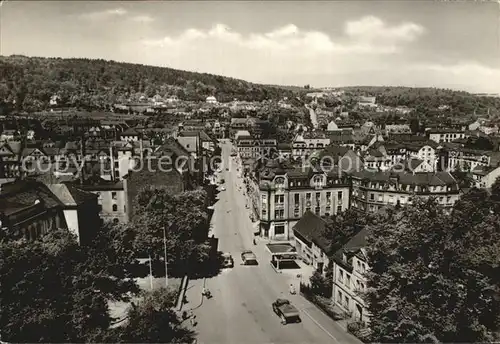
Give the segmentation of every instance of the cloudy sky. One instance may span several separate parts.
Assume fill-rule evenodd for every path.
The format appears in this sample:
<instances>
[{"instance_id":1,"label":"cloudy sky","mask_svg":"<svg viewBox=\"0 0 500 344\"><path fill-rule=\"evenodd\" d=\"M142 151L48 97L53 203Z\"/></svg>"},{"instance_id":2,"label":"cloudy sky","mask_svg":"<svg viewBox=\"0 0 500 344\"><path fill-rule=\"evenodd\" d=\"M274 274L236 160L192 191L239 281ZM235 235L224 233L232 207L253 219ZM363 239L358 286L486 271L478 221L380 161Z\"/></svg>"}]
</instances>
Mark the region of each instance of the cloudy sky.
<instances>
[{"instance_id":1,"label":"cloudy sky","mask_svg":"<svg viewBox=\"0 0 500 344\"><path fill-rule=\"evenodd\" d=\"M405 1L392 1L259 2L253 1L120 2L116 1L103 2L75 1L71 2L31 1L4 1L1 8L0 27L0 51L2 55L20 54L32 56L87 57L155 65L231 76L261 83L317 86L372 85L436 86L479 92L500 93L500 6L494 2L457 2Z\"/></svg>"}]
</instances>

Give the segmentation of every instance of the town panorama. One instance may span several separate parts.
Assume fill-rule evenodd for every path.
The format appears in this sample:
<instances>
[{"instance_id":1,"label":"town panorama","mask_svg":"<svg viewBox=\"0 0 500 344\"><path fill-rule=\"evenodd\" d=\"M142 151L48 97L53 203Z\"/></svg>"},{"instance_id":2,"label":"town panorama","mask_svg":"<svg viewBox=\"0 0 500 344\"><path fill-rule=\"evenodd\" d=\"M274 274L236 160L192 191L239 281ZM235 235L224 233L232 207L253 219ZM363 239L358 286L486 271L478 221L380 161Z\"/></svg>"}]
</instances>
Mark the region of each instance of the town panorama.
<instances>
[{"instance_id":1,"label":"town panorama","mask_svg":"<svg viewBox=\"0 0 500 344\"><path fill-rule=\"evenodd\" d=\"M202 344L311 343L491 343L500 341L500 96L498 5L492 2L230 2L83 2L0 2L0 280L0 343L197 343Z\"/></svg>"}]
</instances>

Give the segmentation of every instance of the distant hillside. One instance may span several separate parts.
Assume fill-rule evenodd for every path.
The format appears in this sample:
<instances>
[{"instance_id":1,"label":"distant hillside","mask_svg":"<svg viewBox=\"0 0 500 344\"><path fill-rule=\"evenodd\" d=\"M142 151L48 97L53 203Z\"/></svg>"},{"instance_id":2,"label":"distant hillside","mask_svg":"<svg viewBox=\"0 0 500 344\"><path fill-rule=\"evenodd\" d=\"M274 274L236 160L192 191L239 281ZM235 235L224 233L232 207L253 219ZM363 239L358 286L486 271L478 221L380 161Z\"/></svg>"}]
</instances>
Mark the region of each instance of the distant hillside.
<instances>
[{"instance_id":1,"label":"distant hillside","mask_svg":"<svg viewBox=\"0 0 500 344\"><path fill-rule=\"evenodd\" d=\"M51 96L56 94L61 97L61 104L91 108L102 108L117 102L123 102L130 98L135 101L142 95L146 97L176 95L184 100L203 100L208 96L214 95L219 101L229 101L235 99L253 101L260 101L266 99L279 99L296 95L300 88L285 88L255 84L241 80L204 73L198 73L166 68L101 60L27 57L15 55L7 57L0 55L0 100L11 102L15 101L18 109L37 110L48 107Z\"/></svg>"},{"instance_id":2,"label":"distant hillside","mask_svg":"<svg viewBox=\"0 0 500 344\"><path fill-rule=\"evenodd\" d=\"M500 115L500 98L496 97L482 97L462 91L457 91L446 89L428 88L395 87L385 86L357 86L353 87L346 87L340 88L348 94L356 95L377 96L376 102L383 105L392 106L407 106L419 110L419 112L424 113L432 109L435 109L442 105L446 105L450 106L450 113L457 115L470 115L475 111L477 115L485 115L489 111L491 115Z\"/></svg>"}]
</instances>

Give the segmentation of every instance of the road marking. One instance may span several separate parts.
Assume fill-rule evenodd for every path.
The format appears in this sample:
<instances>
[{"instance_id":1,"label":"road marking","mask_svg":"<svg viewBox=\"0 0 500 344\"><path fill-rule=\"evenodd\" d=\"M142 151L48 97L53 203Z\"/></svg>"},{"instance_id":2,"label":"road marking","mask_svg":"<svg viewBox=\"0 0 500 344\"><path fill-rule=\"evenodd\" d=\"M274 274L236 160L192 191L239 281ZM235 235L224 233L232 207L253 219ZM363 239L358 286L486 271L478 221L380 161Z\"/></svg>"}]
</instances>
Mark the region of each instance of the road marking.
<instances>
[{"instance_id":1,"label":"road marking","mask_svg":"<svg viewBox=\"0 0 500 344\"><path fill-rule=\"evenodd\" d=\"M313 322L329 336L334 340L337 342L341 342L339 340L328 331L320 324L304 309L301 310L313 321Z\"/></svg>"}]
</instances>

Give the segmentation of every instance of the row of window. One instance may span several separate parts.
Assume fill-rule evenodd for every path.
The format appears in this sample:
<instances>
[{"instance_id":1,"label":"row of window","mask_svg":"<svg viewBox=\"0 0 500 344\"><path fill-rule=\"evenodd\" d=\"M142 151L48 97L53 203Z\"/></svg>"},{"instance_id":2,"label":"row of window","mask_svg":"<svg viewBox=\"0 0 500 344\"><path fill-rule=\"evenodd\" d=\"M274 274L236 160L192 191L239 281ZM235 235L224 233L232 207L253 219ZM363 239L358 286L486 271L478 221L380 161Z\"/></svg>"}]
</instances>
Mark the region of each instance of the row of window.
<instances>
[{"instance_id":1,"label":"row of window","mask_svg":"<svg viewBox=\"0 0 500 344\"><path fill-rule=\"evenodd\" d=\"M344 277L344 271L340 269L339 268L338 281L338 282L346 287L346 289L351 289L351 275L347 273L345 275L345 280ZM360 281L361 280L355 278L355 284L356 284L355 288L362 291L365 290L365 286L364 282ZM358 268L363 274L366 270L364 268L364 264L363 262L363 267L362 271L359 265L359 260L358 263Z\"/></svg>"},{"instance_id":2,"label":"row of window","mask_svg":"<svg viewBox=\"0 0 500 344\"><path fill-rule=\"evenodd\" d=\"M284 220L285 218L285 213L284 209L276 209L274 215L274 219L277 220ZM295 208L294 210L293 217L296 218L300 218L303 214L304 213L308 211L311 211L311 207L306 207L303 213L300 212L300 208ZM329 215L330 217L332 207L330 206L326 206L324 215L328 217ZM321 215L321 207L317 205L314 209L314 213L319 216ZM267 211L264 207L262 210L262 217L265 218L267 217ZM339 213L343 212L342 205L338 205L337 208L337 212L335 213Z\"/></svg>"},{"instance_id":3,"label":"row of window","mask_svg":"<svg viewBox=\"0 0 500 344\"><path fill-rule=\"evenodd\" d=\"M285 196L286 195L275 195L275 196L274 200L275 204L284 204ZM294 204L298 205L300 202L300 194L296 193L295 195L294 193ZM327 191L329 192L326 192L326 203L330 203L331 201L332 192ZM321 197L321 193L316 191L315 195L316 203L320 203ZM337 198L340 202L343 198L343 191L338 191L337 194ZM312 193L308 192L307 194L306 192L306 202L310 202L312 198ZM262 195L262 204L267 204L267 197L266 195Z\"/></svg>"}]
</instances>

